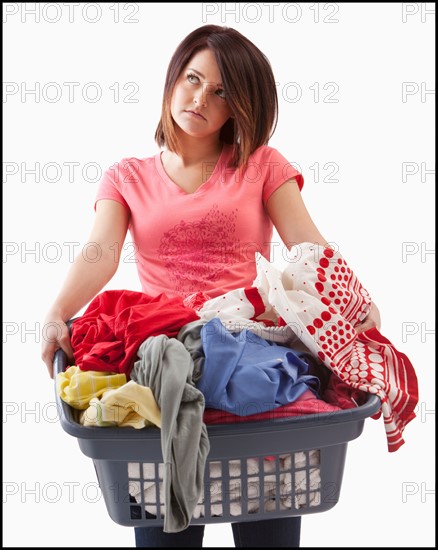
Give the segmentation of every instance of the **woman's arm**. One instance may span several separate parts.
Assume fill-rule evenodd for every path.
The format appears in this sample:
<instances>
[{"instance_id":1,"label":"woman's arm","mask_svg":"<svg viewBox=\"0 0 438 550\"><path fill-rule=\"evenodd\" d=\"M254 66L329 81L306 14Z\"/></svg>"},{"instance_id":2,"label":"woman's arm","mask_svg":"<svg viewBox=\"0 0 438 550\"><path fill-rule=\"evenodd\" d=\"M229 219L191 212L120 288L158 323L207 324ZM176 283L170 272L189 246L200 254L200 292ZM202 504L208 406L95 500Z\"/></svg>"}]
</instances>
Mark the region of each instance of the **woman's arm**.
<instances>
[{"instance_id":1,"label":"woman's arm","mask_svg":"<svg viewBox=\"0 0 438 550\"><path fill-rule=\"evenodd\" d=\"M320 233L310 216L305 206L296 180L293 178L282 185L275 191L271 195L266 204L266 209L284 244L289 250L294 245L304 242L316 243L324 246L328 246L328 242ZM375 326L380 330L381 323L380 314L376 305L372 302L370 312L366 318L356 327L356 331L359 333Z\"/></svg>"},{"instance_id":2,"label":"woman's arm","mask_svg":"<svg viewBox=\"0 0 438 550\"><path fill-rule=\"evenodd\" d=\"M266 209L284 244L290 250L291 246L304 242L316 243L325 246L329 246L326 240L320 233L310 216L305 206L296 180L293 178L282 185L275 191L271 195L266 204Z\"/></svg>"},{"instance_id":3,"label":"woman's arm","mask_svg":"<svg viewBox=\"0 0 438 550\"><path fill-rule=\"evenodd\" d=\"M79 253L68 273L65 281L58 295L47 314L43 325L42 352L41 356L49 371L50 376L53 377L53 358L57 349L62 348L71 361L73 357L73 351L71 347L69 333L65 322L71 318L95 296L109 281L113 276L118 268L119 258L115 251L120 251L126 236L129 222L129 211L121 204L112 200L99 200L96 206L96 218L87 243L83 249L88 254ZM97 255L93 259L93 251Z\"/></svg>"}]
</instances>

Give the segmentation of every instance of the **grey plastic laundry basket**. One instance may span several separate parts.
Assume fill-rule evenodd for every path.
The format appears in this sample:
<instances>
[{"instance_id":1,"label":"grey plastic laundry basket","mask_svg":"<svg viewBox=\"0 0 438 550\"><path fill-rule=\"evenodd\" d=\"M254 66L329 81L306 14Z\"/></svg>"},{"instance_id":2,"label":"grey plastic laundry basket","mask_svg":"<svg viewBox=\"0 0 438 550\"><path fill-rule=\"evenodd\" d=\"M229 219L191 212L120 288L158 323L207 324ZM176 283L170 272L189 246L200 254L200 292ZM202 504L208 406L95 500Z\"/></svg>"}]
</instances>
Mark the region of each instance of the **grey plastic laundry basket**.
<instances>
[{"instance_id":1,"label":"grey plastic laundry basket","mask_svg":"<svg viewBox=\"0 0 438 550\"><path fill-rule=\"evenodd\" d=\"M332 508L339 499L348 442L358 437L362 432L365 419L375 414L380 409L380 400L370 393L365 404L356 408L337 412L234 424L207 425L210 448L205 470L204 496L190 524L201 524L269 519L323 512ZM110 516L116 523L127 526L162 526L164 507L160 493L162 486L162 458L159 428L111 428L85 427L76 421L76 412L58 397L55 391L62 427L68 433L77 438L82 452L93 460L102 493ZM65 370L68 360L60 349L55 356L54 366L56 374Z\"/></svg>"}]
</instances>

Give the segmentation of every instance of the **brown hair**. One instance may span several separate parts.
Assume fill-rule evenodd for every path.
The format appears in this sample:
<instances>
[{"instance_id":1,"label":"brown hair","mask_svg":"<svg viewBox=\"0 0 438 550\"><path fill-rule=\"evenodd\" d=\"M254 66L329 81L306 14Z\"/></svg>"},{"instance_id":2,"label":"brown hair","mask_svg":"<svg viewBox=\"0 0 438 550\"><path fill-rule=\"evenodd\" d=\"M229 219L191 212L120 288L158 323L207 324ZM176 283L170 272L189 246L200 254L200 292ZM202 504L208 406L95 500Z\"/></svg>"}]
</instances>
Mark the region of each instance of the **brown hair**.
<instances>
[{"instance_id":1,"label":"brown hair","mask_svg":"<svg viewBox=\"0 0 438 550\"><path fill-rule=\"evenodd\" d=\"M214 53L221 75L228 103L233 115L222 127L220 135L221 141L234 145L233 158L234 166L246 165L250 155L259 147L267 144L276 127L278 116L278 100L274 76L268 59L253 43L235 29L213 25L205 25L191 32L178 46L169 63L164 89L161 118L155 133L155 140L160 147L166 145L170 151L179 152L178 144L171 112L171 99L176 82L183 69L194 55L203 50L209 49Z\"/></svg>"}]
</instances>

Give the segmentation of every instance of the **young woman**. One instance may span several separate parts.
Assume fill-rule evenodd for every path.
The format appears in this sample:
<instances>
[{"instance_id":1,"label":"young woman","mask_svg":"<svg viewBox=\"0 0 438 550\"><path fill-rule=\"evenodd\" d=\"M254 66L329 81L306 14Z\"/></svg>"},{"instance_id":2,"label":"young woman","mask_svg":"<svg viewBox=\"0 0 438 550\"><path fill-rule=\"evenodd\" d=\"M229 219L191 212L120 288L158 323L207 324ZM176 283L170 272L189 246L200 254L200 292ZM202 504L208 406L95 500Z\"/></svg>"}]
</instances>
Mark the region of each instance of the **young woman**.
<instances>
[{"instance_id":1,"label":"young woman","mask_svg":"<svg viewBox=\"0 0 438 550\"><path fill-rule=\"evenodd\" d=\"M96 219L88 241L99 247L100 260L95 262L78 255L58 296L46 317L44 325L52 327L43 343L42 357L53 377L53 354L61 347L71 359L73 353L65 321L72 317L104 287L116 272L118 264L114 246L122 246L129 228L135 246L138 272L143 292L149 295L187 296L200 290L212 298L233 289L250 286L256 275L254 252L259 251L269 260L274 225L287 249L301 241L328 245L308 214L300 193L304 179L277 150L267 145L276 125L278 104L275 81L269 61L256 46L236 30L208 24L193 31L180 43L169 64L165 85L161 118L155 134L156 141L163 150L152 157L124 159L106 172L100 184L95 205ZM232 524L236 546L299 547L300 517ZM143 547L202 546L204 526L192 526L177 534L164 533L160 527L136 528L136 544ZM380 324L379 312L374 304L369 315L356 330L363 331Z\"/></svg>"}]
</instances>

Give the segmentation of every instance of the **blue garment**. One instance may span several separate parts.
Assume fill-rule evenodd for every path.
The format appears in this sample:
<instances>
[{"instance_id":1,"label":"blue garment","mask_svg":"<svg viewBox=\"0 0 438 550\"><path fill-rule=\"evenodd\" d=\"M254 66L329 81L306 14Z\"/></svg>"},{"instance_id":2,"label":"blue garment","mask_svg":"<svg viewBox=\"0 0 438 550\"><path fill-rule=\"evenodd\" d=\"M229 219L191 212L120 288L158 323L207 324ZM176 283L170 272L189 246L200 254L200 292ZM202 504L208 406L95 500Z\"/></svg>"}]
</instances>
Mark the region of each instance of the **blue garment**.
<instances>
[{"instance_id":1,"label":"blue garment","mask_svg":"<svg viewBox=\"0 0 438 550\"><path fill-rule=\"evenodd\" d=\"M226 329L218 318L213 318L201 328L202 343L205 356L202 375L197 384L198 389L204 394L206 407L228 411L240 416L244 416L264 412L294 401L308 389L316 393L319 388L319 380L316 376L308 375L309 367L305 359L306 353L296 352L290 348L266 341L247 329L237 333L232 333Z\"/></svg>"}]
</instances>

